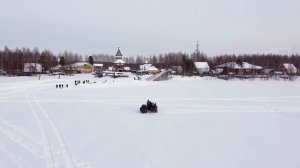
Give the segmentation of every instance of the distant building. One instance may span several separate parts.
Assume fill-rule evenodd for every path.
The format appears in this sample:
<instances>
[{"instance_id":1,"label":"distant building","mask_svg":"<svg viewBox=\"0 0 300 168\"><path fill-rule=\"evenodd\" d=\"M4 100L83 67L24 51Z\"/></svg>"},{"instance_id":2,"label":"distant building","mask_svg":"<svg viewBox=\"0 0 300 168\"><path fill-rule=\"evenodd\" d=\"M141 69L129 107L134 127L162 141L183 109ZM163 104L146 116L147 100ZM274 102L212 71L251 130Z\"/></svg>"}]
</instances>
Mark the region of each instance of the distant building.
<instances>
[{"instance_id":1,"label":"distant building","mask_svg":"<svg viewBox=\"0 0 300 168\"><path fill-rule=\"evenodd\" d=\"M210 70L210 68L207 62L194 62L196 68L198 73L201 75L208 74Z\"/></svg>"},{"instance_id":2,"label":"distant building","mask_svg":"<svg viewBox=\"0 0 300 168\"><path fill-rule=\"evenodd\" d=\"M140 65L140 70L145 71L147 71L149 68L150 67L153 65L146 62L145 64Z\"/></svg>"},{"instance_id":3,"label":"distant building","mask_svg":"<svg viewBox=\"0 0 300 168\"><path fill-rule=\"evenodd\" d=\"M216 66L215 67L217 71L221 72L221 74L225 74L242 75L251 75L261 73L263 68L261 66L257 66L246 62L242 62L238 63L239 62L229 62Z\"/></svg>"},{"instance_id":4,"label":"distant building","mask_svg":"<svg viewBox=\"0 0 300 168\"><path fill-rule=\"evenodd\" d=\"M148 68L148 73L151 74L156 74L160 72L160 70L154 66L153 65Z\"/></svg>"},{"instance_id":5,"label":"distant building","mask_svg":"<svg viewBox=\"0 0 300 168\"><path fill-rule=\"evenodd\" d=\"M24 63L24 67L23 72L26 73L41 73L42 71L42 65L38 63Z\"/></svg>"},{"instance_id":6,"label":"distant building","mask_svg":"<svg viewBox=\"0 0 300 168\"><path fill-rule=\"evenodd\" d=\"M90 73L94 72L94 66L88 62L77 62L79 63L75 63L70 66L74 69L76 69L77 72L82 73Z\"/></svg>"},{"instance_id":7,"label":"distant building","mask_svg":"<svg viewBox=\"0 0 300 168\"><path fill-rule=\"evenodd\" d=\"M4 75L8 74L3 70L0 70L0 75L6 76Z\"/></svg>"},{"instance_id":8,"label":"distant building","mask_svg":"<svg viewBox=\"0 0 300 168\"><path fill-rule=\"evenodd\" d=\"M279 66L279 70L283 73L288 74L297 74L297 69L293 64L287 63L285 63Z\"/></svg>"},{"instance_id":9,"label":"distant building","mask_svg":"<svg viewBox=\"0 0 300 168\"><path fill-rule=\"evenodd\" d=\"M265 75L270 75L271 76L275 74L277 72L273 69L266 69L266 68L262 70L262 73Z\"/></svg>"},{"instance_id":10,"label":"distant building","mask_svg":"<svg viewBox=\"0 0 300 168\"><path fill-rule=\"evenodd\" d=\"M107 75L115 77L129 77L130 73L131 75L130 69L129 67L125 67L125 61L123 61L122 57L123 57L121 52L119 48L119 46L115 57L115 61L113 62L113 66L109 67L107 71L103 71L103 73L105 76Z\"/></svg>"},{"instance_id":11,"label":"distant building","mask_svg":"<svg viewBox=\"0 0 300 168\"><path fill-rule=\"evenodd\" d=\"M94 68L94 71L100 73L103 71L103 64L93 64Z\"/></svg>"},{"instance_id":12,"label":"distant building","mask_svg":"<svg viewBox=\"0 0 300 168\"><path fill-rule=\"evenodd\" d=\"M182 66L172 66L172 73L175 74L181 74L183 71Z\"/></svg>"},{"instance_id":13,"label":"distant building","mask_svg":"<svg viewBox=\"0 0 300 168\"><path fill-rule=\"evenodd\" d=\"M138 73L145 74L156 74L160 72L160 70L151 64L147 63L146 63L142 65L140 65L140 71L139 69Z\"/></svg>"},{"instance_id":14,"label":"distant building","mask_svg":"<svg viewBox=\"0 0 300 168\"><path fill-rule=\"evenodd\" d=\"M114 66L115 73L116 72L122 72L124 71L124 67L125 63L122 58L122 54L119 48L118 49L118 50L115 57L115 61L113 62Z\"/></svg>"},{"instance_id":15,"label":"distant building","mask_svg":"<svg viewBox=\"0 0 300 168\"><path fill-rule=\"evenodd\" d=\"M124 71L126 72L130 72L131 68L130 70L130 67L126 66L128 67L124 67Z\"/></svg>"},{"instance_id":16,"label":"distant building","mask_svg":"<svg viewBox=\"0 0 300 168\"><path fill-rule=\"evenodd\" d=\"M58 74L64 73L63 67L61 65L57 65L57 66L50 68L50 73L55 75Z\"/></svg>"}]
</instances>

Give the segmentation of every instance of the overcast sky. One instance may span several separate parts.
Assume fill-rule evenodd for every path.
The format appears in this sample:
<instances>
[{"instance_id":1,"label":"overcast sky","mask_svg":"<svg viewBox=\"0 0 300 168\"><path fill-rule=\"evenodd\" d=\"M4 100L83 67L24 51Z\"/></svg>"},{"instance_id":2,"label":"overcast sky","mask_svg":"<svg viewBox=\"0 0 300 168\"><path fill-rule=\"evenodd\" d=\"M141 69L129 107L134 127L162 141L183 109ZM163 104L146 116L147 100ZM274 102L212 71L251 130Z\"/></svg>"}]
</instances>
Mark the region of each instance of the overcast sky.
<instances>
[{"instance_id":1,"label":"overcast sky","mask_svg":"<svg viewBox=\"0 0 300 168\"><path fill-rule=\"evenodd\" d=\"M150 0L109 0L105 1L97 0L0 0L0 45L2 49L6 45L10 48L26 46L32 48L36 46L41 49L49 49L56 53L67 50L83 54L100 53L115 54L118 46L125 56L141 54L145 55L162 53L174 51L193 52L197 41L199 41L200 50L210 55L229 53L261 53L266 52L289 53L300 53L300 0Z\"/></svg>"}]
</instances>

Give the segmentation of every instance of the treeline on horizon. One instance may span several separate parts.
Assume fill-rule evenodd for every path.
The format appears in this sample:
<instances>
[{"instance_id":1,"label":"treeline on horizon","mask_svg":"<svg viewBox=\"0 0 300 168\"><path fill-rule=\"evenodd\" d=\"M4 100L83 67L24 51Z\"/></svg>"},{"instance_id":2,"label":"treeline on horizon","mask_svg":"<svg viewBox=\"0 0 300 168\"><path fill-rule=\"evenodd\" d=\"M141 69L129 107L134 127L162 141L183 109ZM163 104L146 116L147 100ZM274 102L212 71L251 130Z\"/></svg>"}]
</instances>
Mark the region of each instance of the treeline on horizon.
<instances>
[{"instance_id":1,"label":"treeline on horizon","mask_svg":"<svg viewBox=\"0 0 300 168\"><path fill-rule=\"evenodd\" d=\"M137 56L123 57L124 61L133 69L138 69L140 64L148 62L159 68L172 68L172 66L181 66L185 69L193 69L194 65L193 62L204 61L208 62L212 70L214 66L228 62L234 62L238 60L261 66L265 68L272 69L278 69L279 66L284 63L291 63L295 65L299 70L300 66L300 55L290 55L268 54L245 54L241 55L227 54L215 56L208 56L202 52L195 52L191 54L180 52L173 52L164 54L145 56L139 55ZM84 61L89 62L89 57L92 56L94 63L104 63L105 67L111 66L113 61L115 60L115 56L107 54L95 54L88 56L83 56L79 54L67 51L62 52L58 54L54 54L49 50L43 50L41 51L37 48L31 49L23 47L24 48L9 49L8 47L4 47L4 49L0 50L0 70L4 70L10 73L19 70L23 70L24 63L40 63L46 71L60 64L69 65L78 62ZM63 62L58 60L64 60Z\"/></svg>"}]
</instances>

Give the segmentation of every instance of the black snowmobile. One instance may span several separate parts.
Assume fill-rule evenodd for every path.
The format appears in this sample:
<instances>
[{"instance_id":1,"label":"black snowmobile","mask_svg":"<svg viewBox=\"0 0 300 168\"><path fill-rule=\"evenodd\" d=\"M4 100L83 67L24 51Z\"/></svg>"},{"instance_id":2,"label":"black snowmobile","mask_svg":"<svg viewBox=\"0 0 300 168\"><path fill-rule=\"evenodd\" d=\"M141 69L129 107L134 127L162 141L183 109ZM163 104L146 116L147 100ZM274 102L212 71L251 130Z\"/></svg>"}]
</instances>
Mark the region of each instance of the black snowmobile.
<instances>
[{"instance_id":1,"label":"black snowmobile","mask_svg":"<svg viewBox=\"0 0 300 168\"><path fill-rule=\"evenodd\" d=\"M156 103L150 102L152 101L147 100L147 104L145 105L144 103L140 108L140 112L143 113L149 113L147 112L152 113L157 113L158 111L157 112L157 107Z\"/></svg>"}]
</instances>

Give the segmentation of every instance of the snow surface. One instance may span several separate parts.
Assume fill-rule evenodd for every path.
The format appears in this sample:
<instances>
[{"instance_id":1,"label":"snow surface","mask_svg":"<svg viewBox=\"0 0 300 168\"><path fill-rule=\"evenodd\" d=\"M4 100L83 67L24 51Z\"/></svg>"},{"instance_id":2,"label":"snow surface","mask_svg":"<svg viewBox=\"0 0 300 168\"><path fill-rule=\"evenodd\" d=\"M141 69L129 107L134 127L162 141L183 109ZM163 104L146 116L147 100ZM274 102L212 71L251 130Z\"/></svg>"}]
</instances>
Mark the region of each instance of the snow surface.
<instances>
[{"instance_id":1,"label":"snow surface","mask_svg":"<svg viewBox=\"0 0 300 168\"><path fill-rule=\"evenodd\" d=\"M188 78L176 77L170 81L152 82L135 80L131 78L95 78L90 75L70 76L42 76L41 81L36 77L0 77L0 168L7 168L83 168L90 167L97 168L101 167L118 168L197 168L201 167L210 168L268 168L296 168L300 167L300 80L292 81L278 81L244 80L224 81L211 78ZM158 104L159 114L139 114L139 108L147 99L154 101ZM90 84L74 85L74 80L90 80ZM56 84L69 84L69 88L59 89L54 88Z\"/></svg>"}]
</instances>

